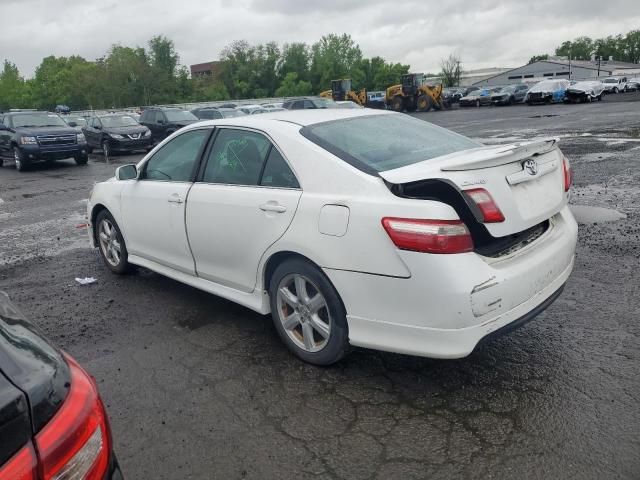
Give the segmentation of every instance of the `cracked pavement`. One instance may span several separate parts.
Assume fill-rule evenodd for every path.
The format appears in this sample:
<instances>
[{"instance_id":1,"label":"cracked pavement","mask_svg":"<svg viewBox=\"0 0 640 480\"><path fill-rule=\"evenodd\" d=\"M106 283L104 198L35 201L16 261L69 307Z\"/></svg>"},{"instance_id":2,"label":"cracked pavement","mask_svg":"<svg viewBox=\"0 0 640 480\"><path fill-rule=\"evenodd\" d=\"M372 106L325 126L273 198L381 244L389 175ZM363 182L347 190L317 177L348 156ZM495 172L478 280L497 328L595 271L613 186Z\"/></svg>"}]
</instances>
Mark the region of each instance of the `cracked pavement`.
<instances>
[{"instance_id":1,"label":"cracked pavement","mask_svg":"<svg viewBox=\"0 0 640 480\"><path fill-rule=\"evenodd\" d=\"M134 276L111 276L96 252L89 249L82 229L84 200L93 182L110 177L114 168L95 156L87 167L76 167L72 161L22 174L7 166L0 168L0 286L54 342L77 358L98 381L111 420L116 451L127 478L321 479L546 478L571 479L636 478L640 469L640 258L640 169L640 121L638 95L628 94L627 100L568 106L484 108L423 114L418 116L491 144L546 135L558 136L576 174L572 203L614 209L627 217L614 223L581 223L575 269L562 296L533 322L480 348L467 358L450 362L358 349L332 368L312 367L292 357L280 342L270 320L229 302L140 268ZM74 277L96 276L96 284L79 286ZM134 157L114 157L115 164L128 163Z\"/></svg>"}]
</instances>

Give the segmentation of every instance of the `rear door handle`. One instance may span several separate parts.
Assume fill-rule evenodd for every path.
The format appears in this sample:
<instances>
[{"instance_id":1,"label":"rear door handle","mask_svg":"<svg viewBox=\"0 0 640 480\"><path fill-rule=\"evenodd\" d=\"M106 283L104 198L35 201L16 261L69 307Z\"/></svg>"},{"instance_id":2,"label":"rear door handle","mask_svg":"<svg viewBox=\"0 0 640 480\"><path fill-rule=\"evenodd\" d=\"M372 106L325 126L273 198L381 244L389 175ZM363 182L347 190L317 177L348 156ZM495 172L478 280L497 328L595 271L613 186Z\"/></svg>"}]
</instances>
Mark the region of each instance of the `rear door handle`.
<instances>
[{"instance_id":1,"label":"rear door handle","mask_svg":"<svg viewBox=\"0 0 640 480\"><path fill-rule=\"evenodd\" d=\"M182 204L184 201L180 195L176 193L169 195L167 202L172 203Z\"/></svg>"},{"instance_id":2,"label":"rear door handle","mask_svg":"<svg viewBox=\"0 0 640 480\"><path fill-rule=\"evenodd\" d=\"M259 207L262 211L269 212L283 213L287 210L286 206L280 204L276 202L271 201L266 203L259 206Z\"/></svg>"}]
</instances>

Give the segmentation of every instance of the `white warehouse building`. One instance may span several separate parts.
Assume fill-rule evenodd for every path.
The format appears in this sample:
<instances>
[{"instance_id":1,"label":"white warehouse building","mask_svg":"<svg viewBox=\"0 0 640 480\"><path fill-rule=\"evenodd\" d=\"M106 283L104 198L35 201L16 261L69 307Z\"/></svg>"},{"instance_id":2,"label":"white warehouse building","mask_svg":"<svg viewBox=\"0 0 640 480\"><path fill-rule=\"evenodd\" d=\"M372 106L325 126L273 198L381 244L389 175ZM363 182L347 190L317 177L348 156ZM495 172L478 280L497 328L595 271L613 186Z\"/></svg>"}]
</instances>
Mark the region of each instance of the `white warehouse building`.
<instances>
[{"instance_id":1,"label":"white warehouse building","mask_svg":"<svg viewBox=\"0 0 640 480\"><path fill-rule=\"evenodd\" d=\"M542 80L552 78L563 78L569 80L603 79L610 76L622 76L635 77L640 76L640 65L612 60L570 61L564 57L552 57L547 60L542 60L497 74L473 83L477 86L494 86L518 83L536 83Z\"/></svg>"}]
</instances>

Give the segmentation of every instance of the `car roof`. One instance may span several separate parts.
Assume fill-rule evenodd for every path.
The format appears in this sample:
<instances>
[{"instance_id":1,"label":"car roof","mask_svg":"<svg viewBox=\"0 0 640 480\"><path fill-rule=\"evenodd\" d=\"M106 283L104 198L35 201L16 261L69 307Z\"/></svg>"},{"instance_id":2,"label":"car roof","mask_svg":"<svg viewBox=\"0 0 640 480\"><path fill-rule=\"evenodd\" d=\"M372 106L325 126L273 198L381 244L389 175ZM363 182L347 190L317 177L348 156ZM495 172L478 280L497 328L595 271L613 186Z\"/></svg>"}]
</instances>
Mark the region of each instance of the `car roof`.
<instances>
[{"instance_id":1,"label":"car roof","mask_svg":"<svg viewBox=\"0 0 640 480\"><path fill-rule=\"evenodd\" d=\"M392 115L396 113L381 110L369 109L318 109L288 110L272 112L267 112L258 116L245 116L222 119L201 121L186 128L192 128L197 126L210 125L242 126L259 128L265 126L265 123L276 123L285 122L303 126L307 126L330 121L375 115Z\"/></svg>"}]
</instances>

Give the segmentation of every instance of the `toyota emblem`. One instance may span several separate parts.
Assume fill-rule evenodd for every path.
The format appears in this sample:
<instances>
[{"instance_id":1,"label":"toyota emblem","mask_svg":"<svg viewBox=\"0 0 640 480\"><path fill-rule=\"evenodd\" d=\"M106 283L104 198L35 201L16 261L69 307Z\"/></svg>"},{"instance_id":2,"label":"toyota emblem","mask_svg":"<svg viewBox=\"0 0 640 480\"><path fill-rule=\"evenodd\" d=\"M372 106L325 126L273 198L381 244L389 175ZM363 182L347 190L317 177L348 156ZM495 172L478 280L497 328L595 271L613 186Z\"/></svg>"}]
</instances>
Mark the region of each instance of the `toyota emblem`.
<instances>
[{"instance_id":1,"label":"toyota emblem","mask_svg":"<svg viewBox=\"0 0 640 480\"><path fill-rule=\"evenodd\" d=\"M524 169L529 175L534 176L538 173L538 165L535 159L528 159L523 163L523 167Z\"/></svg>"}]
</instances>

